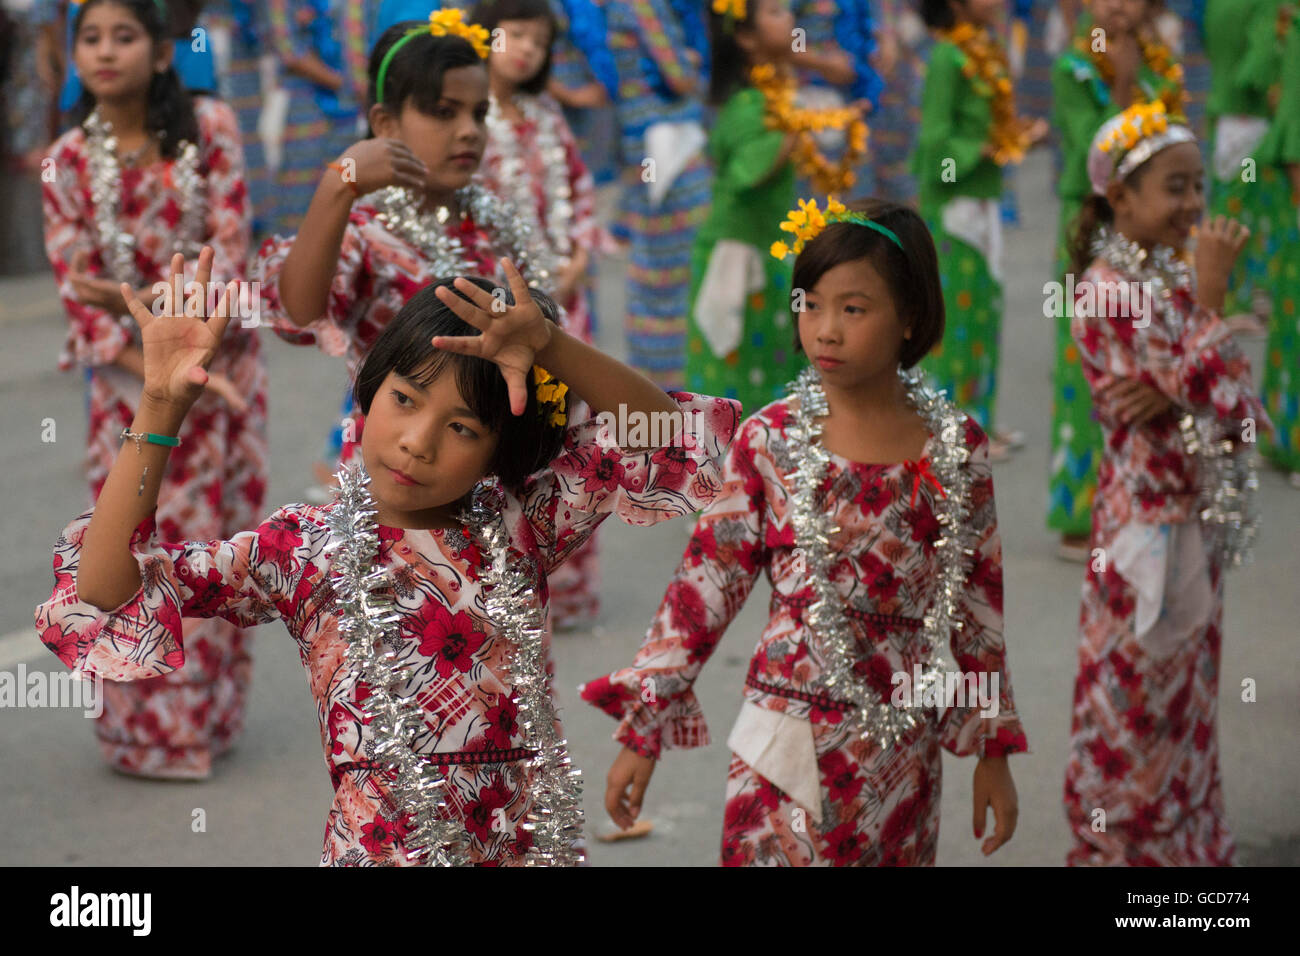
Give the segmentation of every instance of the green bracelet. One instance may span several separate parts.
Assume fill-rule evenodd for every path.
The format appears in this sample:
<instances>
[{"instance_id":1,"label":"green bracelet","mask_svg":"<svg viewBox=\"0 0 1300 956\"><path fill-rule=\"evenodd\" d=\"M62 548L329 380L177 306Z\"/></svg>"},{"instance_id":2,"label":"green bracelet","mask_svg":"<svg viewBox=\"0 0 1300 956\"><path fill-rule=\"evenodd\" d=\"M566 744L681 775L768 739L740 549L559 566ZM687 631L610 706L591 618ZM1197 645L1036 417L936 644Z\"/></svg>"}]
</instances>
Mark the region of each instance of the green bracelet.
<instances>
[{"instance_id":1,"label":"green bracelet","mask_svg":"<svg viewBox=\"0 0 1300 956\"><path fill-rule=\"evenodd\" d=\"M137 453L141 452L141 442L146 441L152 444L169 447L178 447L181 443L179 438L160 435L152 433L139 433L131 432L128 428L124 428L120 437L124 439L133 439L136 444Z\"/></svg>"}]
</instances>

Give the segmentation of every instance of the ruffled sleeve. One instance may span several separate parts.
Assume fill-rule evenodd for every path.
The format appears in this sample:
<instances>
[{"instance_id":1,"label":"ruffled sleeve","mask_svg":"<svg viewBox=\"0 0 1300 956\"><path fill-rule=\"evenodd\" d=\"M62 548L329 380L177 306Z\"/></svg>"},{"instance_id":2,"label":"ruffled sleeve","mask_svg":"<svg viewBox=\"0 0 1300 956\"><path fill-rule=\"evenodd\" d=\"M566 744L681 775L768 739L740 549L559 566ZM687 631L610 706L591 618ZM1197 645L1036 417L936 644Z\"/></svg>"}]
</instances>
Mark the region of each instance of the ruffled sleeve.
<instances>
[{"instance_id":1,"label":"ruffled sleeve","mask_svg":"<svg viewBox=\"0 0 1300 956\"><path fill-rule=\"evenodd\" d=\"M261 305L264 319L281 339L297 345L318 345L327 355L344 356L355 333L359 316L358 306L364 298L361 286L368 274L368 260L366 244L362 231L367 219L354 207L344 234L323 314L305 326L296 325L286 311L279 293L279 283L284 264L297 236L282 237L277 235L265 240L259 250L253 272L261 282Z\"/></svg>"},{"instance_id":2,"label":"ruffled sleeve","mask_svg":"<svg viewBox=\"0 0 1300 956\"><path fill-rule=\"evenodd\" d=\"M630 666L589 682L580 689L581 698L620 720L613 737L625 746L645 756L658 758L663 748L688 748L708 745L710 739L703 711L692 687L734 617L740 612L770 554L765 547L765 486L779 481L770 457L764 453L762 424L756 417L747 420L725 460L722 491L701 518L661 602L648 635Z\"/></svg>"},{"instance_id":3,"label":"ruffled sleeve","mask_svg":"<svg viewBox=\"0 0 1300 956\"><path fill-rule=\"evenodd\" d=\"M965 441L972 454L968 466L971 474L970 523L974 538L975 553L959 607L960 629L954 629L949 645L961 675L988 675L977 692L988 695L990 705L986 710L979 705L948 708L939 721L939 742L956 756L996 757L1029 751L1027 740L1015 708L1003 636L1003 562L994 495L988 436L968 418Z\"/></svg>"},{"instance_id":4,"label":"ruffled sleeve","mask_svg":"<svg viewBox=\"0 0 1300 956\"><path fill-rule=\"evenodd\" d=\"M230 540L172 544L156 542L154 516L147 517L134 532L129 546L140 567L141 586L134 596L113 611L104 611L81 600L75 587L83 540L94 510L86 512L66 527L55 544L53 562L55 585L51 598L35 610L36 629L43 643L71 668L99 674L108 679L126 681L154 677L180 669L185 660L181 619L220 617L243 628L281 618L290 619L306 588L319 573L310 556L319 553L319 529L305 523L299 513L289 506L274 513L255 530L238 534Z\"/></svg>"},{"instance_id":5,"label":"ruffled sleeve","mask_svg":"<svg viewBox=\"0 0 1300 956\"><path fill-rule=\"evenodd\" d=\"M520 498L548 572L579 548L604 518L613 513L627 524L645 526L698 511L710 504L722 489L718 461L726 452L739 426L740 404L733 400L673 392L680 416L663 413L647 424L644 440L631 422L626 436L620 435L617 421L605 414L571 427L566 437L565 451L553 461L551 467L528 478ZM616 444L621 437L631 444L658 446L641 451L626 451ZM675 416L682 427L682 438L674 442L671 421ZM655 442L656 428L664 443Z\"/></svg>"}]
</instances>

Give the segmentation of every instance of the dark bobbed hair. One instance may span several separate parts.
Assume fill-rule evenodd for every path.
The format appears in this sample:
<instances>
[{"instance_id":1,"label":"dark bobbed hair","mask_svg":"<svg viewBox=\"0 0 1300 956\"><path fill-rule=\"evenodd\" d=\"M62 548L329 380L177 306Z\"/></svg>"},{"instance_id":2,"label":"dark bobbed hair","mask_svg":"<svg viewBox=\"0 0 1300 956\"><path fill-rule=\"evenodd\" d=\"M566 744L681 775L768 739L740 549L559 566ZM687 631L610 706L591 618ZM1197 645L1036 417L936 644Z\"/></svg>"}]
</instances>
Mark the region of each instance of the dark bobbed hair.
<instances>
[{"instance_id":1,"label":"dark bobbed hair","mask_svg":"<svg viewBox=\"0 0 1300 956\"><path fill-rule=\"evenodd\" d=\"M448 70L468 66L482 66L484 62L467 39L456 35L434 36L425 31L406 41L393 57L385 75L383 103L377 100L378 73L388 50L411 29L427 26L427 21L405 21L390 26L379 38L371 52L368 65L367 99L370 105L379 104L395 116L410 99L414 108L425 114L433 113L442 95L443 77Z\"/></svg>"},{"instance_id":2,"label":"dark bobbed hair","mask_svg":"<svg viewBox=\"0 0 1300 956\"><path fill-rule=\"evenodd\" d=\"M190 94L185 90L174 67L169 63L164 72L152 74L147 92L145 127L147 131L161 134L160 150L164 158L173 159L179 154L179 144L183 141L199 144L199 129ZM154 45L169 45L186 13L173 11L165 22L156 0L86 0L76 14L73 33L75 39L89 10L104 3L112 3L128 10L144 29ZM81 97L74 111L75 121L80 125L96 107L95 97L83 81Z\"/></svg>"},{"instance_id":3,"label":"dark bobbed hair","mask_svg":"<svg viewBox=\"0 0 1300 956\"><path fill-rule=\"evenodd\" d=\"M950 6L950 0L921 0L920 7L920 15L926 26L933 30L943 30L950 29L956 25L956 18ZM955 2L964 2L964 0L955 0Z\"/></svg>"},{"instance_id":4,"label":"dark bobbed hair","mask_svg":"<svg viewBox=\"0 0 1300 956\"><path fill-rule=\"evenodd\" d=\"M540 413L536 397L534 375L529 372L527 407L519 417L511 413L508 389L497 366L488 360L434 348L431 340L436 336L477 336L481 332L461 319L436 296L437 287L453 288L454 277L444 277L423 288L408 301L378 337L362 364L352 394L363 415L369 413L372 401L390 372L409 377L426 387L447 370L455 375L456 385L468 408L500 439L489 468L511 492L519 489L528 476L548 466L562 449L565 427L548 424ZM558 324L560 312L554 301L540 291L529 291L548 321ZM474 275L464 277L490 293L498 288L492 281ZM507 304L515 304L509 289L502 289Z\"/></svg>"},{"instance_id":5,"label":"dark bobbed hair","mask_svg":"<svg viewBox=\"0 0 1300 956\"><path fill-rule=\"evenodd\" d=\"M943 338L945 312L937 255L932 237L922 218L910 207L879 198L864 198L845 203L849 210L859 212L895 233L904 247L900 250L890 238L870 228L851 222L833 222L804 246L794 265L792 288L811 291L826 272L842 264L866 259L886 281L899 319L912 330L912 336L903 342L898 364L904 369L911 368ZM799 315L795 312L795 349L803 350L797 334Z\"/></svg>"},{"instance_id":6,"label":"dark bobbed hair","mask_svg":"<svg viewBox=\"0 0 1300 956\"><path fill-rule=\"evenodd\" d=\"M548 0L481 0L473 6L469 16L470 21L483 27L491 33L505 20L545 19L549 26L551 41L541 67L534 77L520 85L519 89L528 94L540 94L546 90L550 75L555 41L558 31L558 24Z\"/></svg>"},{"instance_id":7,"label":"dark bobbed hair","mask_svg":"<svg viewBox=\"0 0 1300 956\"><path fill-rule=\"evenodd\" d=\"M753 29L749 18L752 11L752 3L747 5L745 18L737 21L710 10L709 23L711 58L709 100L712 105L722 105L737 91L750 85L749 74L751 66L748 55L737 42L736 35L741 30L749 31Z\"/></svg>"}]
</instances>

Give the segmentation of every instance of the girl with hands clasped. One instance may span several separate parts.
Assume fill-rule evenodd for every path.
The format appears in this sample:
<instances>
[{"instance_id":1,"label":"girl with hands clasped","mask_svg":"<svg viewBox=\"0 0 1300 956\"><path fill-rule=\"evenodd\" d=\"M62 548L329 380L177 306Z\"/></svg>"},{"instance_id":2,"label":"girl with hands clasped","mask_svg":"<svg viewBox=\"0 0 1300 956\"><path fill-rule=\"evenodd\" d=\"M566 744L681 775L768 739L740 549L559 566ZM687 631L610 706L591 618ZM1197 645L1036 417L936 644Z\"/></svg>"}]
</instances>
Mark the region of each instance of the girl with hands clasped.
<instances>
[{"instance_id":1,"label":"girl with hands clasped","mask_svg":"<svg viewBox=\"0 0 1300 956\"><path fill-rule=\"evenodd\" d=\"M558 328L558 308L505 260L508 291L480 278L445 279L415 294L378 338L362 364L353 392L358 408L368 416L357 462L340 473L342 491L329 506L285 505L256 527L224 540L160 543L152 516L162 470L230 320L151 315L128 293L144 339L145 391L128 437L95 508L69 525L56 543L54 594L36 613L41 638L67 665L125 682L176 670L192 651L180 629L181 617L222 618L242 626L283 619L308 673L335 795L327 822L322 865L572 863L580 859L580 813L550 692L546 578L612 513L632 525L647 525L707 506L720 486L717 465L739 423L737 403L685 394L667 396L648 380ZM668 447L648 449L613 448L595 420L568 424L570 387L595 410L634 416L679 413L683 424ZM376 590L394 606L390 624L365 618L350 586ZM214 267L207 249L197 267L201 279Z\"/></svg>"},{"instance_id":2,"label":"girl with hands clasped","mask_svg":"<svg viewBox=\"0 0 1300 956\"><path fill-rule=\"evenodd\" d=\"M1092 191L1080 213L1072 256L1077 285L1071 329L1101 426L1103 449L1092 512L1091 557L1084 583L1070 753L1065 778L1065 803L1073 840L1066 862L1073 865L1231 865L1236 847L1224 814L1216 729L1224 570L1247 559L1256 523L1252 443L1272 426L1254 392L1250 367L1220 317L1231 272L1249 234L1238 222L1218 217L1194 230L1204 211L1204 171L1195 135L1159 102L1131 107L1103 124L1092 141L1087 166ZM1193 233L1197 236L1194 261L1186 253ZM1105 812L1105 828L1096 827L1097 809Z\"/></svg>"},{"instance_id":3,"label":"girl with hands clasped","mask_svg":"<svg viewBox=\"0 0 1300 956\"><path fill-rule=\"evenodd\" d=\"M234 112L218 99L186 93L172 65L174 25L166 20L168 5L149 0L88 0L76 9L72 56L83 85L79 123L52 146L47 160L54 175L42 183L46 248L70 327L59 368L85 367L88 380L87 476L92 500L100 493L115 459L123 431L137 413L145 361L123 292L152 304L154 284L168 276L173 251L209 244L217 251L216 281L241 280L250 242L250 214L239 132ZM221 538L253 523L261 515L267 479L266 374L256 330L244 327L243 316L221 337L209 364L208 385L181 433L182 445L158 491L157 521L168 540ZM212 758L228 749L241 730L251 665L246 634L228 621L187 622L191 664L166 678L104 687L104 711L94 726L105 760L118 771L154 777L195 779L209 776ZM184 277L195 279L193 262Z\"/></svg>"},{"instance_id":4,"label":"girl with hands clasped","mask_svg":"<svg viewBox=\"0 0 1300 956\"><path fill-rule=\"evenodd\" d=\"M741 713L726 743L731 751L721 845L723 865L928 865L934 862L938 835L941 750L979 757L974 772L973 832L986 856L1012 838L1019 809L1007 757L1028 748L1013 702L1002 634L1002 560L986 434L965 412L923 386L910 370L944 333L943 299L934 244L920 217L906 207L873 198L849 204L802 202L781 228L796 237L792 250L779 241L770 252L781 259L794 252L793 288L806 290L791 345L811 362L784 397L747 417L725 463L722 492L702 516L642 647L630 666L586 684L581 696L621 721L614 737L624 745L608 774L605 803L612 819L625 830L636 819L661 750L702 746L711 740L692 684L762 573L774 589L768 619L750 661ZM997 824L986 837L989 808Z\"/></svg>"}]
</instances>

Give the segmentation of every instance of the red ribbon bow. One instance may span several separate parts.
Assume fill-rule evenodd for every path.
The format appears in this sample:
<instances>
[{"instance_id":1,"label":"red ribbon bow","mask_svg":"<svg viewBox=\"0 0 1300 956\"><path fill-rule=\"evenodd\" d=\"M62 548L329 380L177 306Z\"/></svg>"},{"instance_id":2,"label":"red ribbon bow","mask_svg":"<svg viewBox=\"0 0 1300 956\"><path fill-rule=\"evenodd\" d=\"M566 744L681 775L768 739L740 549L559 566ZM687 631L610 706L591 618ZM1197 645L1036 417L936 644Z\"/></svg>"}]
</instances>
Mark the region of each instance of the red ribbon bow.
<instances>
[{"instance_id":1,"label":"red ribbon bow","mask_svg":"<svg viewBox=\"0 0 1300 956\"><path fill-rule=\"evenodd\" d=\"M908 461L904 463L905 471L916 476L912 491L909 507L915 508L917 492L919 491L923 481L928 481L939 494L946 498L946 493L931 468L931 460L924 457L918 462Z\"/></svg>"}]
</instances>

